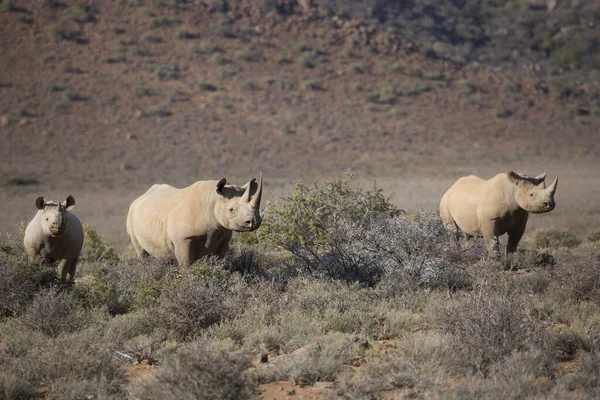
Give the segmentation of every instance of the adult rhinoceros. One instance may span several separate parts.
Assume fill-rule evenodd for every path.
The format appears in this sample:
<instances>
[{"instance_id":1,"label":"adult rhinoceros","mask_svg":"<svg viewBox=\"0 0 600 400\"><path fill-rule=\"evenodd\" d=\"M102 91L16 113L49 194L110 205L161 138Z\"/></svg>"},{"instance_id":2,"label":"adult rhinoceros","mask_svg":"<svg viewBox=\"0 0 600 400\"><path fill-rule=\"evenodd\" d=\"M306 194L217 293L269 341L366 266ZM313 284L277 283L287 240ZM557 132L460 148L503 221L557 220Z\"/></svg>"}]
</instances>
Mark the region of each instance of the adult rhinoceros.
<instances>
[{"instance_id":1,"label":"adult rhinoceros","mask_svg":"<svg viewBox=\"0 0 600 400\"><path fill-rule=\"evenodd\" d=\"M508 239L505 251L505 267L510 267L510 254L516 251L519 242L525 230L529 213L544 213L552 211L555 206L554 195L557 190L558 177L547 189L545 183L545 173L534 178L512 172L498 174L489 180L485 180L473 175L459 178L442 197L440 205L440 214L446 228L457 231L462 230L471 242L475 236L483 236L491 254L496 257L500 256L499 236L508 233Z\"/></svg>"},{"instance_id":2,"label":"adult rhinoceros","mask_svg":"<svg viewBox=\"0 0 600 400\"><path fill-rule=\"evenodd\" d=\"M157 258L175 258L180 265L188 266L204 255L214 255L222 257L226 254L233 231L243 232L255 230L260 226L261 218L259 211L262 191L262 172L258 184L254 178L242 187L227 184L227 179L199 181L183 189L179 189L166 184L153 185L150 189L131 204L127 218L127 231L134 249L139 257L148 254Z\"/></svg>"}]
</instances>

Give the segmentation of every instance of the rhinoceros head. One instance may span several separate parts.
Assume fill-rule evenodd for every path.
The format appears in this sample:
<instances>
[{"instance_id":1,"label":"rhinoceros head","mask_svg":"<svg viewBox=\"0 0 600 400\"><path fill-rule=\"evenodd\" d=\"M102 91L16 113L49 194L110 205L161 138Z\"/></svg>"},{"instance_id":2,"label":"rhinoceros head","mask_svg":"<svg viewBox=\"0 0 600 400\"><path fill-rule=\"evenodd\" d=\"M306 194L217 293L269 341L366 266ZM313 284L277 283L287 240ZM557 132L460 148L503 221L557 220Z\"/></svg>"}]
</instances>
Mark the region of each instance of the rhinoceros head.
<instances>
[{"instance_id":1,"label":"rhinoceros head","mask_svg":"<svg viewBox=\"0 0 600 400\"><path fill-rule=\"evenodd\" d=\"M556 177L553 183L547 188L545 182L546 172L534 178L517 174L511 171L507 175L509 181L514 187L514 197L520 207L529 212L534 213L545 213L553 210L555 206L554 195L557 189L558 177Z\"/></svg>"},{"instance_id":2,"label":"rhinoceros head","mask_svg":"<svg viewBox=\"0 0 600 400\"><path fill-rule=\"evenodd\" d=\"M260 214L260 204L262 193L262 174L261 172L258 185L255 178L240 188L227 186L225 177L218 182L216 189L218 195L217 202L215 209L215 215L219 223L227 229L240 232L256 230L260 225L262 220Z\"/></svg>"},{"instance_id":3,"label":"rhinoceros head","mask_svg":"<svg viewBox=\"0 0 600 400\"><path fill-rule=\"evenodd\" d=\"M35 202L36 206L41 212L40 220L42 231L46 234L52 237L55 237L63 234L66 228L66 220L65 213L67 209L75 205L75 200L72 196L68 196L65 201L61 203L59 202L48 201L43 197L38 197Z\"/></svg>"}]
</instances>

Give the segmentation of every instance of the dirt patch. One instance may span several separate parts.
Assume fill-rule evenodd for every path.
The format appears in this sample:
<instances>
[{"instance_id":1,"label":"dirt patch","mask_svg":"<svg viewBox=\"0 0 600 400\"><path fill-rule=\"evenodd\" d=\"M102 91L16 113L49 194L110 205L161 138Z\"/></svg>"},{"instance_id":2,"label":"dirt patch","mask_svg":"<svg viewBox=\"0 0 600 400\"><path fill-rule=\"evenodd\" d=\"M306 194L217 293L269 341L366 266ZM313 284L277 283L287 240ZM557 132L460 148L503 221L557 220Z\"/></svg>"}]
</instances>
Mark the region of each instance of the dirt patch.
<instances>
[{"instance_id":1,"label":"dirt patch","mask_svg":"<svg viewBox=\"0 0 600 400\"><path fill-rule=\"evenodd\" d=\"M295 385L289 381L280 381L271 383L259 385L259 398L266 400L300 399L303 400L336 399L343 398L337 394L336 383L334 382L317 382L311 386L305 386Z\"/></svg>"}]
</instances>

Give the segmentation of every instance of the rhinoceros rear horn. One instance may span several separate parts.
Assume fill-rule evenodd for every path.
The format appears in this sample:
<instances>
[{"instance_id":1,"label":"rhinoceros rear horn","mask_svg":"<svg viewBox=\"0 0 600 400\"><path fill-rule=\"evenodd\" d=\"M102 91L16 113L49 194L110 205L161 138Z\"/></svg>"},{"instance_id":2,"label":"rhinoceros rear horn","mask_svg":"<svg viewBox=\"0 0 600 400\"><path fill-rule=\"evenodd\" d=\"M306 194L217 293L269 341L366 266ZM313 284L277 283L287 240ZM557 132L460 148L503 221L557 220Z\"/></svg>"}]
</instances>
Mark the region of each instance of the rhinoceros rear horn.
<instances>
[{"instance_id":1,"label":"rhinoceros rear horn","mask_svg":"<svg viewBox=\"0 0 600 400\"><path fill-rule=\"evenodd\" d=\"M62 204L62 205L65 209L69 209L71 207L75 205L75 200L73 196L69 195L66 199Z\"/></svg>"},{"instance_id":2,"label":"rhinoceros rear horn","mask_svg":"<svg viewBox=\"0 0 600 400\"><path fill-rule=\"evenodd\" d=\"M540 182L540 183L544 181L546 177L546 172L545 172L540 175L539 175L534 178Z\"/></svg>"},{"instance_id":3,"label":"rhinoceros rear horn","mask_svg":"<svg viewBox=\"0 0 600 400\"><path fill-rule=\"evenodd\" d=\"M251 201L251 193L253 186L256 186L256 180L257 179L253 178L241 188L245 189L241 199L242 201L247 203Z\"/></svg>"},{"instance_id":4,"label":"rhinoceros rear horn","mask_svg":"<svg viewBox=\"0 0 600 400\"><path fill-rule=\"evenodd\" d=\"M253 206L257 208L260 207L261 198L262 194L263 181L262 172L260 172L259 179L258 187L256 192L252 200L252 202Z\"/></svg>"},{"instance_id":5,"label":"rhinoceros rear horn","mask_svg":"<svg viewBox=\"0 0 600 400\"><path fill-rule=\"evenodd\" d=\"M553 183L547 188L546 187L546 192L552 196L554 196L555 193L557 188L558 178L559 177L556 177Z\"/></svg>"},{"instance_id":6,"label":"rhinoceros rear horn","mask_svg":"<svg viewBox=\"0 0 600 400\"><path fill-rule=\"evenodd\" d=\"M216 190L218 194L221 194L224 187L227 181L226 178L222 178L217 184L216 186L217 188Z\"/></svg>"},{"instance_id":7,"label":"rhinoceros rear horn","mask_svg":"<svg viewBox=\"0 0 600 400\"><path fill-rule=\"evenodd\" d=\"M37 209L42 210L44 209L45 203L45 198L42 196L41 196L36 199L35 204L37 208Z\"/></svg>"}]
</instances>

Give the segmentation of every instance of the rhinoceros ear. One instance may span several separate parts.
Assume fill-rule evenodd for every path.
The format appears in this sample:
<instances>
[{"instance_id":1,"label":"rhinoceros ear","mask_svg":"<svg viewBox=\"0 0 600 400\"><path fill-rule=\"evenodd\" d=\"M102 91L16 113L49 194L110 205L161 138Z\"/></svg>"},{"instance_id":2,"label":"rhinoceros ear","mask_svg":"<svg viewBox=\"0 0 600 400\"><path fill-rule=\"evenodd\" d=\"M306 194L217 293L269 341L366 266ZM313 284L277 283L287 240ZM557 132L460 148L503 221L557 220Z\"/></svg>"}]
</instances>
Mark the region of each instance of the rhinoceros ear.
<instances>
[{"instance_id":1,"label":"rhinoceros ear","mask_svg":"<svg viewBox=\"0 0 600 400\"><path fill-rule=\"evenodd\" d=\"M513 171L511 171L507 173L507 177L509 181L509 182L517 184L520 183L518 182L524 179Z\"/></svg>"},{"instance_id":2,"label":"rhinoceros ear","mask_svg":"<svg viewBox=\"0 0 600 400\"><path fill-rule=\"evenodd\" d=\"M73 196L69 195L66 199L62 204L65 209L68 209L75 205L75 200Z\"/></svg>"},{"instance_id":3,"label":"rhinoceros ear","mask_svg":"<svg viewBox=\"0 0 600 400\"><path fill-rule=\"evenodd\" d=\"M217 184L217 188L216 190L218 194L222 194L222 190L226 184L227 183L226 178L222 178Z\"/></svg>"},{"instance_id":4,"label":"rhinoceros ear","mask_svg":"<svg viewBox=\"0 0 600 400\"><path fill-rule=\"evenodd\" d=\"M45 205L45 198L42 196L41 196L37 198L35 202L36 208L39 210L43 210Z\"/></svg>"}]
</instances>

